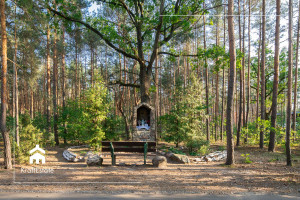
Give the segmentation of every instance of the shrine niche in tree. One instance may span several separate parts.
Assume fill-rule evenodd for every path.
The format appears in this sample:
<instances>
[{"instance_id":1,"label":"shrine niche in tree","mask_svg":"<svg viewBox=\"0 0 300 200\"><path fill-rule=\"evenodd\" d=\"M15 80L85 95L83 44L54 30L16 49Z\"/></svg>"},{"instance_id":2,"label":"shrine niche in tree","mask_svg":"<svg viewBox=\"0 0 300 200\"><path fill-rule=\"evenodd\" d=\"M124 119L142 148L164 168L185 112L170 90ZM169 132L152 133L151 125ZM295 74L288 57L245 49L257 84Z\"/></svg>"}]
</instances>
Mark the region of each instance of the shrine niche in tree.
<instances>
[{"instance_id":1,"label":"shrine niche in tree","mask_svg":"<svg viewBox=\"0 0 300 200\"><path fill-rule=\"evenodd\" d=\"M137 129L140 130L144 128L145 129L149 130L150 126L150 114L151 110L145 106L141 106L141 107L137 109Z\"/></svg>"},{"instance_id":2,"label":"shrine niche in tree","mask_svg":"<svg viewBox=\"0 0 300 200\"><path fill-rule=\"evenodd\" d=\"M154 108L149 105L149 104L146 103L142 103L140 104L134 108L133 123L133 131L132 140L135 141L155 141L155 115Z\"/></svg>"}]
</instances>

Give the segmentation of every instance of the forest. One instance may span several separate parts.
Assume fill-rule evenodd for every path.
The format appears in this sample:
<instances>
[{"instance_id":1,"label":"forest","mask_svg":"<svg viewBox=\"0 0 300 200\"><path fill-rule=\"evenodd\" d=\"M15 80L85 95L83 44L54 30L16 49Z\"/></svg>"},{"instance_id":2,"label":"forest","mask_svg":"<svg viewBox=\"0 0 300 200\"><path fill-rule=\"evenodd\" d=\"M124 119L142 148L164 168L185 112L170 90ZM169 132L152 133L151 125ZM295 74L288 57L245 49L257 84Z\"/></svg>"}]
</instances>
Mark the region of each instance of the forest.
<instances>
[{"instance_id":1,"label":"forest","mask_svg":"<svg viewBox=\"0 0 300 200\"><path fill-rule=\"evenodd\" d=\"M300 143L300 94L298 78L300 19L300 2L279 0L198 0L26 0L0 0L1 26L1 84L1 154L4 169L12 169L14 163L26 163L30 151L37 143L44 147L63 147L86 144L96 150L101 149L101 141L133 141L134 108L141 103L150 104L154 109L155 142L172 145L173 151L179 153L184 150L185 154L193 156L209 154L212 145L218 145L222 149L227 150L225 165L235 165L235 149L241 147L253 147L271 152L281 151L285 158L285 164L291 167Z\"/></svg>"}]
</instances>

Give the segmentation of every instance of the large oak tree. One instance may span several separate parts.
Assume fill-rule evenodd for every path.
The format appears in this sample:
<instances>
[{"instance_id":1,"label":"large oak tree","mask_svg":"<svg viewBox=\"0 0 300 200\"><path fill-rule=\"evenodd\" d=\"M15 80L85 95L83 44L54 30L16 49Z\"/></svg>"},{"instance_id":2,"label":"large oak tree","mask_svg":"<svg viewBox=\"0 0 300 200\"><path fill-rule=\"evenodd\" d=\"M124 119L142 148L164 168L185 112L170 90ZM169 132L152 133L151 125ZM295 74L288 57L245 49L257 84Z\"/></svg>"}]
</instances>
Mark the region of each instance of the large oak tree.
<instances>
[{"instance_id":1,"label":"large oak tree","mask_svg":"<svg viewBox=\"0 0 300 200\"><path fill-rule=\"evenodd\" d=\"M43 6L48 8L53 13L69 21L76 22L84 26L95 33L113 49L121 54L138 62L140 67L139 78L140 84L124 83L118 81L118 83L124 86L139 87L142 102L150 103L150 90L153 65L158 54L163 54L167 52L157 52L161 47L166 46L171 39L189 32L197 21L196 15L201 15L206 12L202 8L202 1L184 0L180 0L174 1L170 0L150 1L140 1L130 0L126 1L120 0L99 0L99 2L109 10L109 14L105 16L92 17L88 16L82 16L80 11L69 1L57 1L57 10L49 4ZM123 30L121 34L118 31L119 24L111 21L117 12L123 12L126 16L125 23L120 26Z\"/></svg>"}]
</instances>

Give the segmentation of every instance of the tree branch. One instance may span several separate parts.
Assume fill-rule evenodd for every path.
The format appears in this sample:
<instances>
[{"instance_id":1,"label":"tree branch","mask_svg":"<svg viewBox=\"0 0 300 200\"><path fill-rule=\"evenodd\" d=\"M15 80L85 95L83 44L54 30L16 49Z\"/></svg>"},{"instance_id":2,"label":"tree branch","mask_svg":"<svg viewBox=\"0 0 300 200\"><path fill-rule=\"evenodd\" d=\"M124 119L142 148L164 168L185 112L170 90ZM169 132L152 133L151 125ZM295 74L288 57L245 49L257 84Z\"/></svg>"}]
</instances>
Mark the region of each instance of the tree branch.
<instances>
[{"instance_id":1,"label":"tree branch","mask_svg":"<svg viewBox=\"0 0 300 200\"><path fill-rule=\"evenodd\" d=\"M140 88L140 85L129 83L124 83L119 80L115 81L117 82L112 82L108 83L111 85L115 85L118 84L122 86L129 87Z\"/></svg>"},{"instance_id":2,"label":"tree branch","mask_svg":"<svg viewBox=\"0 0 300 200\"><path fill-rule=\"evenodd\" d=\"M140 58L134 55L130 54L123 50L117 47L102 34L101 32L94 28L89 24L80 20L75 19L69 16L67 16L53 9L48 5L46 5L49 10L53 13L69 21L76 22L81 24L95 33L102 39L106 42L106 44L118 52L129 58L131 58L140 62L142 62Z\"/></svg>"},{"instance_id":3,"label":"tree branch","mask_svg":"<svg viewBox=\"0 0 300 200\"><path fill-rule=\"evenodd\" d=\"M158 52L159 55L164 54L165 54L176 57L182 56L187 57L198 57L199 55L198 54L194 55L196 54L185 54L179 55L181 54L175 54L168 52Z\"/></svg>"},{"instance_id":4,"label":"tree branch","mask_svg":"<svg viewBox=\"0 0 300 200\"><path fill-rule=\"evenodd\" d=\"M161 4L160 5L160 12L159 23L156 28L156 32L152 54L149 61L149 66L148 64L149 68L147 70L148 74L149 72L152 73L149 71L152 71L152 66L154 62L157 57L157 50L159 47L159 40L160 32L162 27L163 21L163 15L162 15L164 11L163 12L164 8L164 0L160 0Z\"/></svg>"}]
</instances>

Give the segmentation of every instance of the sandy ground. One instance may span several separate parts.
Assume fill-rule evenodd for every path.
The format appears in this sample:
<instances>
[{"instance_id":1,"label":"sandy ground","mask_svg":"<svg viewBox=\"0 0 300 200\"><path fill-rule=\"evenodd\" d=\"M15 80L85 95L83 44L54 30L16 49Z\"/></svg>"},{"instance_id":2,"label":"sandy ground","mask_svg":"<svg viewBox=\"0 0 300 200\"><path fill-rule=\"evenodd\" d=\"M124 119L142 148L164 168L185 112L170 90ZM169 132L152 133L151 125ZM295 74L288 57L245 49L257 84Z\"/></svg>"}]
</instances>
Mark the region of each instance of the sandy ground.
<instances>
[{"instance_id":1,"label":"sandy ground","mask_svg":"<svg viewBox=\"0 0 300 200\"><path fill-rule=\"evenodd\" d=\"M0 192L0 200L6 200L8 199L13 200L31 200L36 199L51 200L56 199L65 200L83 200L81 199L90 200L94 200L98 199L105 200L111 200L122 199L126 200L144 199L151 200L155 199L172 200L177 200L181 199L183 200L187 199L192 200L212 200L210 199L219 200L295 200L300 199L300 197L293 195L285 195L265 193L251 193L224 195L204 194L206 193L200 194L157 194L151 195L143 193L138 194L136 193L119 194L85 193L86 194L80 193L28 193L21 192L23 193Z\"/></svg>"},{"instance_id":2,"label":"sandy ground","mask_svg":"<svg viewBox=\"0 0 300 200\"><path fill-rule=\"evenodd\" d=\"M237 164L231 167L223 165L224 161L184 165L186 164L173 164L169 163L167 169L159 169L155 168L151 165L151 161L154 155L149 155L147 161L147 165L143 166L143 154L136 154L124 153L117 156L117 166L111 166L111 159L109 154L104 155L104 165L100 167L87 167L85 163L71 163L64 160L62 156L63 148L47 148L46 165L35 166L39 168L50 168L54 170L53 174L33 174L21 173L21 168L30 168L33 166L20 165L16 165L15 170L8 170L0 169L0 192L5 192L64 193L74 192L87 193L124 194L132 193L153 194L185 194L202 193L212 195L241 194L252 193L270 193L282 195L287 194L300 197L300 162L296 158L293 167L286 167L284 160L280 160L283 156L278 153L269 153L264 150L258 150L258 148L241 148L236 151ZM241 153L250 153L250 157L253 163L244 165ZM125 163L125 166L120 166L119 163Z\"/></svg>"}]
</instances>

